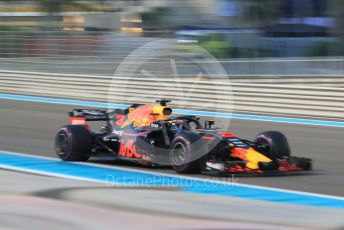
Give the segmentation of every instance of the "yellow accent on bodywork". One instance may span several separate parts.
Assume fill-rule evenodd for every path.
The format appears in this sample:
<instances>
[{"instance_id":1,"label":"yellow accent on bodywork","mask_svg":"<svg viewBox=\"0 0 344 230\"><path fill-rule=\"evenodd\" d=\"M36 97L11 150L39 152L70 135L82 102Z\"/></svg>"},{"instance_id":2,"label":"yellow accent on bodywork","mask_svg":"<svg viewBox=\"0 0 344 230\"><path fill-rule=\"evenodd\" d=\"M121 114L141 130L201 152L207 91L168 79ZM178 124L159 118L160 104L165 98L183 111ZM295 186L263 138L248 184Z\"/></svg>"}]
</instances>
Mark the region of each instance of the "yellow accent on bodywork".
<instances>
[{"instance_id":1,"label":"yellow accent on bodywork","mask_svg":"<svg viewBox=\"0 0 344 230\"><path fill-rule=\"evenodd\" d=\"M136 127L145 126L151 125L152 121L167 119L171 116L167 115L163 115L163 110L166 108L172 108L169 106L162 106L159 104L147 104L141 106L137 108L129 108L129 112L127 120L123 123L122 128L132 124Z\"/></svg>"},{"instance_id":2,"label":"yellow accent on bodywork","mask_svg":"<svg viewBox=\"0 0 344 230\"><path fill-rule=\"evenodd\" d=\"M258 169L259 167L258 163L261 162L267 163L272 161L272 160L262 154L258 152L254 149L253 148L249 148L247 151L246 156L247 164L246 162L246 167L250 168L251 169Z\"/></svg>"},{"instance_id":3,"label":"yellow accent on bodywork","mask_svg":"<svg viewBox=\"0 0 344 230\"><path fill-rule=\"evenodd\" d=\"M164 116L163 111L165 108L169 108L172 109L172 106L168 104L165 106L160 105L158 104L154 104L153 109L153 114L159 115L164 117L165 119L171 117L167 115L165 115Z\"/></svg>"},{"instance_id":4,"label":"yellow accent on bodywork","mask_svg":"<svg viewBox=\"0 0 344 230\"><path fill-rule=\"evenodd\" d=\"M154 105L153 108L153 114L159 115L157 114L162 115L163 113L163 109L167 107L166 106L156 105Z\"/></svg>"}]
</instances>

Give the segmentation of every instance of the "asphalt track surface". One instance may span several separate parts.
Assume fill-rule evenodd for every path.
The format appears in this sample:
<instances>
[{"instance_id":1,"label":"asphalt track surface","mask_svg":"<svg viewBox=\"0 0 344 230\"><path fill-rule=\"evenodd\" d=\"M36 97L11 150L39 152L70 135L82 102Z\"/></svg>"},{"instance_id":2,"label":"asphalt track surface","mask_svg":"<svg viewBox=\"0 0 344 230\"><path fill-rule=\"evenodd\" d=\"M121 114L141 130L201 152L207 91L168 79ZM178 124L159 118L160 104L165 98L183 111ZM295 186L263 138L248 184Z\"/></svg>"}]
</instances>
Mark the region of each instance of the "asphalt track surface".
<instances>
[{"instance_id":1,"label":"asphalt track surface","mask_svg":"<svg viewBox=\"0 0 344 230\"><path fill-rule=\"evenodd\" d=\"M294 155L313 158L316 171L309 175L286 176L280 177L262 177L238 178L237 182L242 183L288 189L339 196L344 196L344 154L343 150L344 144L344 128L303 125L277 123L256 121L240 120L232 120L230 128L230 131L237 133L239 137L251 139L260 132L268 130L278 130L284 132L288 138ZM77 106L71 106L9 100L0 100L1 105L0 110L1 117L0 124L0 149L4 150L44 156L55 157L53 146L54 135L57 129L68 121L67 112ZM174 170L166 169L156 169L144 168L137 166L127 165L127 167L145 170L175 174Z\"/></svg>"}]
</instances>

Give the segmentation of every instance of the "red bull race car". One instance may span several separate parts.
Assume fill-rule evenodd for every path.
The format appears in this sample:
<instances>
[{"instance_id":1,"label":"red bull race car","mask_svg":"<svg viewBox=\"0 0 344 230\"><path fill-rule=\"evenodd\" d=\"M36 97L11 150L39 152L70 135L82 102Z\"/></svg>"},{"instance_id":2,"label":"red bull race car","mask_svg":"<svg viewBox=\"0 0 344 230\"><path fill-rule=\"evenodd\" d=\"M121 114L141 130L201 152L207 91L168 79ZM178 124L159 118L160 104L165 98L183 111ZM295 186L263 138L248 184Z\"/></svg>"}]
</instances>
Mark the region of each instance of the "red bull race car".
<instances>
[{"instance_id":1,"label":"red bull race car","mask_svg":"<svg viewBox=\"0 0 344 230\"><path fill-rule=\"evenodd\" d=\"M311 159L292 156L287 139L283 134L277 131L264 132L256 136L253 141L242 139L233 133L213 128L215 122L211 120L205 121L203 127L198 116L172 116L171 100L159 100L151 104L134 104L124 109L102 110L94 110L76 109L70 112L70 124L59 129L55 139L55 149L58 156L64 161L87 161L90 157L109 158L114 160L129 161L148 166L171 166L176 172L185 174L190 173L202 173L220 176L225 176L235 174L258 175L268 175L298 173L312 170L312 163ZM103 121L107 123L98 130L91 130L89 123L93 121Z\"/></svg>"}]
</instances>

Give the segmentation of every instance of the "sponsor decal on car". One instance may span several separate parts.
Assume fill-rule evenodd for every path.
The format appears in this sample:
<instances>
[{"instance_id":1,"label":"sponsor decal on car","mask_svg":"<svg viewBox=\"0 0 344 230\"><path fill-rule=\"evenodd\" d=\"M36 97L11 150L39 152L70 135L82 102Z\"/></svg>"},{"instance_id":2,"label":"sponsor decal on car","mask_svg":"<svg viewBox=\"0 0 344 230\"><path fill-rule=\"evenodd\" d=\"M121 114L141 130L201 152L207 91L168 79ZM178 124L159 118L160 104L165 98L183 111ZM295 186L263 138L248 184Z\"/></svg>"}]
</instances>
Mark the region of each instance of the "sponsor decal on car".
<instances>
[{"instance_id":1,"label":"sponsor decal on car","mask_svg":"<svg viewBox=\"0 0 344 230\"><path fill-rule=\"evenodd\" d=\"M212 169L214 169L222 171L224 170L224 164L220 163L210 162L206 162L206 166Z\"/></svg>"},{"instance_id":2,"label":"sponsor decal on car","mask_svg":"<svg viewBox=\"0 0 344 230\"><path fill-rule=\"evenodd\" d=\"M137 152L135 144L133 139L130 139L125 142L126 141L122 140L120 141L120 145L118 155L123 157L139 159L142 158L142 155Z\"/></svg>"}]
</instances>

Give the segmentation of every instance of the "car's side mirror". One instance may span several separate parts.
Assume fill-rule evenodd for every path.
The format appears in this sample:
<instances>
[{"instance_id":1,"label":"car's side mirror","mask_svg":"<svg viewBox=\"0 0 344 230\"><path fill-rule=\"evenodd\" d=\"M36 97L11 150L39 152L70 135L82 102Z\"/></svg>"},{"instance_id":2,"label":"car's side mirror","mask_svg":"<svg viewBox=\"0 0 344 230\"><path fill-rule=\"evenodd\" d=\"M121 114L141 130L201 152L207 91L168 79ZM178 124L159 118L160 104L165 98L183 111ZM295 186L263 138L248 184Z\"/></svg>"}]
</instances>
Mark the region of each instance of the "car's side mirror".
<instances>
[{"instance_id":1,"label":"car's side mirror","mask_svg":"<svg viewBox=\"0 0 344 230\"><path fill-rule=\"evenodd\" d=\"M215 126L215 121L213 120L209 120L205 121L205 129L211 129L214 124Z\"/></svg>"}]
</instances>

